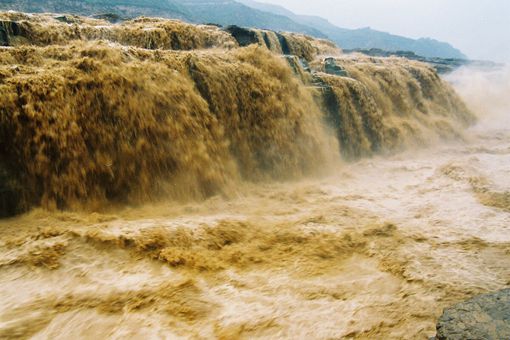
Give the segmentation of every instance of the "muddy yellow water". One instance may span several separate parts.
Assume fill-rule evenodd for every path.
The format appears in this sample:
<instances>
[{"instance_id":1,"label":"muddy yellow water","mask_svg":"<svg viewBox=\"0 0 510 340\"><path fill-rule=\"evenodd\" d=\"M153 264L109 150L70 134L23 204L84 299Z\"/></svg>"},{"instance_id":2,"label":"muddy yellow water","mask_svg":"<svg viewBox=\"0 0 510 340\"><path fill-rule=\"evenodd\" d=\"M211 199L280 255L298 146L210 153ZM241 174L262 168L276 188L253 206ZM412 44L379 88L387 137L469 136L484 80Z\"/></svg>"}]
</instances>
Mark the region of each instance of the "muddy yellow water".
<instances>
[{"instance_id":1,"label":"muddy yellow water","mask_svg":"<svg viewBox=\"0 0 510 340\"><path fill-rule=\"evenodd\" d=\"M0 221L0 338L218 338L222 339L253 338L426 338L434 334L435 322L444 307L479 293L510 286L510 131L501 124L487 127L482 124L467 132L466 141L406 152L390 157L372 158L349 164L339 164L333 175L296 182L241 185L234 198L213 197L201 203L179 204L170 201L139 207L115 209L90 214L34 210L20 217Z\"/></svg>"},{"instance_id":2,"label":"muddy yellow water","mask_svg":"<svg viewBox=\"0 0 510 340\"><path fill-rule=\"evenodd\" d=\"M273 179L280 180L296 179L323 172L336 158L356 159L379 153L389 153L438 140L459 137L464 129L475 121L475 117L449 85L429 65L400 58L371 58L364 56L337 55L331 61L341 67L349 77L325 74L324 42L294 35L280 37L293 56L282 57L266 45L237 46L233 37L217 27L191 25L167 19L142 18L116 25L77 16L71 26L48 15L33 15L0 11L0 23L7 34L10 46L0 48L0 177L14 197L10 203L0 197L0 207L9 206L14 213L37 207L78 210L84 208L102 209L106 204L143 203L164 197L176 199L202 199L218 194L227 194L240 183ZM311 60L309 72L305 70L298 56Z\"/></svg>"},{"instance_id":3,"label":"muddy yellow water","mask_svg":"<svg viewBox=\"0 0 510 340\"><path fill-rule=\"evenodd\" d=\"M488 74L463 69L448 78L460 95L427 65L396 58L385 59L342 55L335 60L351 77L340 77L322 73L327 43L293 35L284 37L292 53L313 60L314 77L272 52L284 52L274 33L257 31L268 46L239 48L231 36L215 27L197 26L161 19L138 19L119 26L77 17L71 26L48 16L2 13L0 17L10 33L11 46L0 49L0 174L7 179L1 205L10 207L5 192L12 192L13 211L29 211L15 218L0 219L0 339L248 339L257 338L308 339L425 339L435 334L435 323L443 308L477 294L510 286L510 135L507 70ZM479 123L466 131L477 113Z\"/></svg>"}]
</instances>

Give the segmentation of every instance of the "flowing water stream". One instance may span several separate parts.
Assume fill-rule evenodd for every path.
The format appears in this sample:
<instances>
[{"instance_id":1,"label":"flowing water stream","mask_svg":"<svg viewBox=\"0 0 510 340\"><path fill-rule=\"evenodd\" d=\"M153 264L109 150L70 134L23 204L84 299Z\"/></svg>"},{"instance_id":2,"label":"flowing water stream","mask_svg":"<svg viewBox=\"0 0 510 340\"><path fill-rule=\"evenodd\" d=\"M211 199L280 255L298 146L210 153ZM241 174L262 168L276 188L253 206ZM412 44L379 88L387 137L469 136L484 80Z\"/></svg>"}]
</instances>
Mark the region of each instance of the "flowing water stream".
<instances>
[{"instance_id":1,"label":"flowing water stream","mask_svg":"<svg viewBox=\"0 0 510 340\"><path fill-rule=\"evenodd\" d=\"M38 208L18 218L0 220L0 338L68 339L81 338L259 338L323 339L342 338L426 338L435 334L435 321L445 307L479 293L510 286L510 132L505 101L497 102L503 92L492 86L483 86L483 91L466 81L475 77L474 73L460 71L450 79L473 108L480 98L493 96L479 124L467 131L463 140L404 152L393 156L368 158L352 163L339 163L331 175L299 181L259 184L240 184L234 197L215 196L199 203L180 204L167 202L129 208L112 208L100 213L50 212Z\"/></svg>"},{"instance_id":2,"label":"flowing water stream","mask_svg":"<svg viewBox=\"0 0 510 340\"><path fill-rule=\"evenodd\" d=\"M73 24L62 23L50 15L30 15L10 12L0 13L0 23L11 45L0 50L0 214L26 213L0 220L0 339L16 339L126 339L230 339L275 338L298 339L348 339L427 338L435 334L435 324L444 307L481 293L510 286L510 176L509 71L461 69L447 78L463 99L427 65L398 58L374 58L342 55L333 45L299 35L241 30L261 46L240 47L236 37L216 27L191 25L172 20L143 18L116 25L73 16ZM310 70L297 57L308 59ZM335 58L320 57L335 52Z\"/></svg>"}]
</instances>

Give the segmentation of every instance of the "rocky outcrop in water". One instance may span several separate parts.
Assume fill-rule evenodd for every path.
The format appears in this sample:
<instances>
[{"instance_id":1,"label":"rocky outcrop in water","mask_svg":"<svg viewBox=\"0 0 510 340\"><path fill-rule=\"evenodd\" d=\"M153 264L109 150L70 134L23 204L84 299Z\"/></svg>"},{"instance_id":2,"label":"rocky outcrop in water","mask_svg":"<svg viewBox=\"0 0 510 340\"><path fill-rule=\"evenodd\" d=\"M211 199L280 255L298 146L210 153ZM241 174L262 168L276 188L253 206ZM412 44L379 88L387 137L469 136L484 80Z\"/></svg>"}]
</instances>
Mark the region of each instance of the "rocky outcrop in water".
<instances>
[{"instance_id":1,"label":"rocky outcrop in water","mask_svg":"<svg viewBox=\"0 0 510 340\"><path fill-rule=\"evenodd\" d=\"M0 46L9 46L11 43L12 38L21 34L22 34L22 29L21 28L16 22L8 20L0 20Z\"/></svg>"},{"instance_id":2,"label":"rocky outcrop in water","mask_svg":"<svg viewBox=\"0 0 510 340\"><path fill-rule=\"evenodd\" d=\"M12 216L22 211L23 210L22 203L22 194L23 190L18 186L11 171L4 165L0 163L0 218Z\"/></svg>"},{"instance_id":3,"label":"rocky outcrop in water","mask_svg":"<svg viewBox=\"0 0 510 340\"><path fill-rule=\"evenodd\" d=\"M510 339L510 289L506 289L495 293L482 295L467 301L446 309L440 318L437 325L437 333L436 340L453 340L476 339L493 340L506 339Z\"/></svg>"},{"instance_id":4,"label":"rocky outcrop in water","mask_svg":"<svg viewBox=\"0 0 510 340\"><path fill-rule=\"evenodd\" d=\"M234 25L230 25L232 26L228 26L225 30L231 34L236 40L240 46L247 46L251 44L256 44L259 42L258 39L256 32L252 30Z\"/></svg>"},{"instance_id":5,"label":"rocky outcrop in water","mask_svg":"<svg viewBox=\"0 0 510 340\"><path fill-rule=\"evenodd\" d=\"M232 35L239 45L243 47L253 44L257 44L265 47L276 54L291 55L296 56L307 61L311 61L319 55L329 54L336 55L340 54L341 50L330 41L319 39L314 39L304 35L285 32L278 32L267 30L240 27L236 26L229 26L224 29Z\"/></svg>"},{"instance_id":6,"label":"rocky outcrop in water","mask_svg":"<svg viewBox=\"0 0 510 340\"><path fill-rule=\"evenodd\" d=\"M503 65L488 61L479 61L457 58L450 58L428 57L421 56L411 51L388 51L376 48L370 49L352 49L344 50L345 53L359 53L370 56L379 57L401 57L406 59L419 61L431 65L440 74L447 74L463 66L475 66L478 68L489 68L500 67Z\"/></svg>"},{"instance_id":7,"label":"rocky outcrop in water","mask_svg":"<svg viewBox=\"0 0 510 340\"><path fill-rule=\"evenodd\" d=\"M330 57L329 57L324 60L324 69L325 73L333 75L346 77L349 76L348 72L341 66L337 64L334 58Z\"/></svg>"}]
</instances>

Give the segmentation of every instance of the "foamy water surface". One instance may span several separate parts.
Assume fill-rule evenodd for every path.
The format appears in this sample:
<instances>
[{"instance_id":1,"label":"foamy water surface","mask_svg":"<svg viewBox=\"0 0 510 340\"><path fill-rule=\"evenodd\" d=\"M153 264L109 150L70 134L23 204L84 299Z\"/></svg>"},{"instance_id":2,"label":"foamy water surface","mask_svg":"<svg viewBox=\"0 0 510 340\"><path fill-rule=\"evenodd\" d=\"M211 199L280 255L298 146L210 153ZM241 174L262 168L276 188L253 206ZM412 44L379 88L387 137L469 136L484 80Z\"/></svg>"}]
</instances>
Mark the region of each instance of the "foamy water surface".
<instances>
[{"instance_id":1,"label":"foamy water surface","mask_svg":"<svg viewBox=\"0 0 510 340\"><path fill-rule=\"evenodd\" d=\"M57 213L35 210L26 215L0 222L0 338L68 339L73 338L287 338L291 339L370 338L427 338L435 334L435 323L445 307L480 293L501 289L510 286L510 133L507 114L498 108L497 112L481 116L481 123L466 132L464 141L407 151L390 157L376 157L339 165L329 177L296 182L243 185L235 198L214 197L202 203L190 204L165 203L93 214ZM458 90L466 96L470 90L461 84L462 74L457 74Z\"/></svg>"}]
</instances>

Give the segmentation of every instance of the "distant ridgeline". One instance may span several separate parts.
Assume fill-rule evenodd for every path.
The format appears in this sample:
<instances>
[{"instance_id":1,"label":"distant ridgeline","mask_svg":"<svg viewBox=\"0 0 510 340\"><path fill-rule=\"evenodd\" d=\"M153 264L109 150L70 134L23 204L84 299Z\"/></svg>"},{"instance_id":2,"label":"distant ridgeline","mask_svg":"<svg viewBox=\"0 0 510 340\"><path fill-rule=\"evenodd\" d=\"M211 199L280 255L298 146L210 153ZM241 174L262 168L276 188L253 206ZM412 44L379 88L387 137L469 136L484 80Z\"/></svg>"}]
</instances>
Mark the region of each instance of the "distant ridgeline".
<instances>
[{"instance_id":1,"label":"distant ridgeline","mask_svg":"<svg viewBox=\"0 0 510 340\"><path fill-rule=\"evenodd\" d=\"M322 172L340 156L348 160L380 153L394 152L413 145L421 146L434 140L459 137L463 128L474 122L474 117L448 84L427 64L401 58L385 58L343 54L333 43L299 34L230 26L194 25L179 21L144 17L112 24L105 20L68 15L30 14L0 11L0 43L6 47L0 47L0 215L11 215L35 206L63 209L96 209L107 204L139 203L163 197L180 200L199 199L218 194L227 194L241 182L291 179Z\"/></svg>"},{"instance_id":2,"label":"distant ridgeline","mask_svg":"<svg viewBox=\"0 0 510 340\"><path fill-rule=\"evenodd\" d=\"M481 61L453 58L424 57L416 54L410 51L397 51L393 52L375 48L370 49L343 49L344 53L361 53L368 56L381 57L393 57L391 56L406 58L411 60L415 60L427 63L435 68L438 73L443 74L449 73L463 66L474 66L478 68L494 68L503 67L503 65L494 62L486 61Z\"/></svg>"},{"instance_id":3,"label":"distant ridgeline","mask_svg":"<svg viewBox=\"0 0 510 340\"><path fill-rule=\"evenodd\" d=\"M282 7L250 0L90 0L1 0L0 5L0 10L13 10L38 13L42 12L69 13L84 15L94 15L110 13L118 17L131 18L143 15L179 19L194 23L211 23L225 26L234 25L272 30L293 32L305 34L318 38L328 38L343 48L348 49L365 49L377 48L389 51L412 51L418 55L430 58L436 57L443 58L466 59L465 55L447 43L431 39L412 39L366 28L352 30L338 27L322 18L313 16L296 15Z\"/></svg>"}]
</instances>

